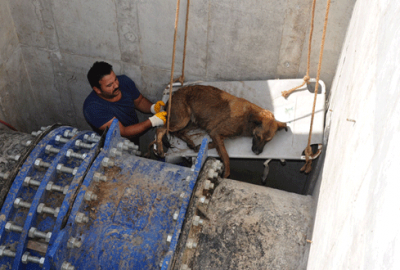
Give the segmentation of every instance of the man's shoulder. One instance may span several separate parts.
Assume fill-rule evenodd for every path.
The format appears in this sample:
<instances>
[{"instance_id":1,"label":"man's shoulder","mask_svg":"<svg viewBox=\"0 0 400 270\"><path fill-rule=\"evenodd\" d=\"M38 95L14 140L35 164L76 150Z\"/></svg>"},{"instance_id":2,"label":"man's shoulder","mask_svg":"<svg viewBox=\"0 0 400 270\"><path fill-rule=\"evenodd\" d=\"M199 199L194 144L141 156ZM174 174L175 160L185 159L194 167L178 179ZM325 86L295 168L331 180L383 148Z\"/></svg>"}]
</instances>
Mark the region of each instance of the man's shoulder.
<instances>
[{"instance_id":1,"label":"man's shoulder","mask_svg":"<svg viewBox=\"0 0 400 270\"><path fill-rule=\"evenodd\" d=\"M120 83L134 83L133 80L126 75L122 74L123 75L117 75L117 77Z\"/></svg>"},{"instance_id":2,"label":"man's shoulder","mask_svg":"<svg viewBox=\"0 0 400 270\"><path fill-rule=\"evenodd\" d=\"M103 103L103 99L101 99L93 90L86 98L84 102L83 107L85 109L89 107L98 105L99 104Z\"/></svg>"}]
</instances>

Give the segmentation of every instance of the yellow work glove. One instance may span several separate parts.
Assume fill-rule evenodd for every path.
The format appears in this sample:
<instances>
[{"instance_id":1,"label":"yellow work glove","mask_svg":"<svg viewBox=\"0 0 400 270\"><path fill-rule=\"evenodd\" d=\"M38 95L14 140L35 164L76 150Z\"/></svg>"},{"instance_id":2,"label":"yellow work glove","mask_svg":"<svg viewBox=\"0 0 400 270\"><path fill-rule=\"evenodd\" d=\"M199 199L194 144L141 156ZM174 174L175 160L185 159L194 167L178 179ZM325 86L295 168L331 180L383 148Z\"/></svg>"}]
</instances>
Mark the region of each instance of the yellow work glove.
<instances>
[{"instance_id":1,"label":"yellow work glove","mask_svg":"<svg viewBox=\"0 0 400 270\"><path fill-rule=\"evenodd\" d=\"M161 112L157 113L148 119L151 121L152 124L152 127L163 126L166 122L166 120L167 112L163 111L165 112Z\"/></svg>"},{"instance_id":2,"label":"yellow work glove","mask_svg":"<svg viewBox=\"0 0 400 270\"><path fill-rule=\"evenodd\" d=\"M157 101L156 103L151 106L151 112L154 114L158 113L165 110L163 108L165 105L166 104L162 101Z\"/></svg>"}]
</instances>

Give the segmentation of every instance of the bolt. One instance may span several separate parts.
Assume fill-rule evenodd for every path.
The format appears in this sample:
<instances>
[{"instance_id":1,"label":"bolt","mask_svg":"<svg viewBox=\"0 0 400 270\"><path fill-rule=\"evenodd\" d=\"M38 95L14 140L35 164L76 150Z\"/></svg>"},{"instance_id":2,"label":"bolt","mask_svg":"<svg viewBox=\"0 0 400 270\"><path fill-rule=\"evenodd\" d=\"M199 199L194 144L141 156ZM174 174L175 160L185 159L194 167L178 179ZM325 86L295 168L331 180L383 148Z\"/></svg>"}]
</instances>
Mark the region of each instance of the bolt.
<instances>
[{"instance_id":1,"label":"bolt","mask_svg":"<svg viewBox=\"0 0 400 270\"><path fill-rule=\"evenodd\" d=\"M101 181L105 182L107 181L107 177L98 172L95 172L93 176L93 180L97 182Z\"/></svg>"},{"instance_id":2,"label":"bolt","mask_svg":"<svg viewBox=\"0 0 400 270\"><path fill-rule=\"evenodd\" d=\"M67 167L60 163L61 164L58 164L56 168L58 173L68 173L74 175L77 173L78 167L72 168Z\"/></svg>"},{"instance_id":3,"label":"bolt","mask_svg":"<svg viewBox=\"0 0 400 270\"><path fill-rule=\"evenodd\" d=\"M212 163L211 168L213 169L217 172L221 172L222 171L222 167L223 165L221 161L217 160L216 160Z\"/></svg>"},{"instance_id":4,"label":"bolt","mask_svg":"<svg viewBox=\"0 0 400 270\"><path fill-rule=\"evenodd\" d=\"M64 144L68 142L70 140L65 138L64 139L61 135L57 135L55 138L55 141L58 143L64 143Z\"/></svg>"},{"instance_id":5,"label":"bolt","mask_svg":"<svg viewBox=\"0 0 400 270\"><path fill-rule=\"evenodd\" d=\"M179 215L179 211L178 210L174 212L173 216L173 220L177 221L176 220L178 219Z\"/></svg>"},{"instance_id":6,"label":"bolt","mask_svg":"<svg viewBox=\"0 0 400 270\"><path fill-rule=\"evenodd\" d=\"M213 169L210 169L208 172L207 176L209 177L207 178L213 179L218 177L218 173Z\"/></svg>"},{"instance_id":7,"label":"bolt","mask_svg":"<svg viewBox=\"0 0 400 270\"><path fill-rule=\"evenodd\" d=\"M117 150L119 149L113 148L110 150L110 155L111 157L122 156L122 151Z\"/></svg>"},{"instance_id":8,"label":"bolt","mask_svg":"<svg viewBox=\"0 0 400 270\"><path fill-rule=\"evenodd\" d=\"M14 207L17 208L23 207L25 208L29 208L31 207L31 203L25 202L21 199L23 198L16 198L14 202Z\"/></svg>"},{"instance_id":9,"label":"bolt","mask_svg":"<svg viewBox=\"0 0 400 270\"><path fill-rule=\"evenodd\" d=\"M191 181L191 177L189 176L187 176L186 179L187 182L190 182Z\"/></svg>"},{"instance_id":10,"label":"bolt","mask_svg":"<svg viewBox=\"0 0 400 270\"><path fill-rule=\"evenodd\" d=\"M50 214L55 216L53 217L57 217L60 210L60 208L58 207L56 208L46 207L44 203L40 203L37 208L37 213L42 214L40 213L45 213Z\"/></svg>"},{"instance_id":11,"label":"bolt","mask_svg":"<svg viewBox=\"0 0 400 270\"><path fill-rule=\"evenodd\" d=\"M82 246L82 242L77 239L78 238L70 237L67 243L67 248L71 249L74 248L80 248Z\"/></svg>"},{"instance_id":12,"label":"bolt","mask_svg":"<svg viewBox=\"0 0 400 270\"><path fill-rule=\"evenodd\" d=\"M127 139L126 139L124 140L123 141L123 145L124 143L127 147L128 146L129 149L138 150L139 148L140 147L136 145L132 142Z\"/></svg>"},{"instance_id":13,"label":"bolt","mask_svg":"<svg viewBox=\"0 0 400 270\"><path fill-rule=\"evenodd\" d=\"M82 154L74 152L72 149L69 149L66 153L66 157L71 158L78 158L83 160L85 159L87 155L86 153Z\"/></svg>"},{"instance_id":14,"label":"bolt","mask_svg":"<svg viewBox=\"0 0 400 270\"><path fill-rule=\"evenodd\" d=\"M52 126L45 126L47 127L42 126L41 129L41 131L44 131L50 128Z\"/></svg>"},{"instance_id":15,"label":"bolt","mask_svg":"<svg viewBox=\"0 0 400 270\"><path fill-rule=\"evenodd\" d=\"M119 142L117 145L118 150L122 151L126 151L129 150L129 146L125 144L123 143L125 142Z\"/></svg>"},{"instance_id":16,"label":"bolt","mask_svg":"<svg viewBox=\"0 0 400 270\"><path fill-rule=\"evenodd\" d=\"M23 227L21 226L16 225L12 222L7 222L5 226L5 230L7 231L11 231L21 233L23 229Z\"/></svg>"},{"instance_id":17,"label":"bolt","mask_svg":"<svg viewBox=\"0 0 400 270\"><path fill-rule=\"evenodd\" d=\"M194 226L198 226L203 224L203 218L202 220L199 216L195 215L197 216L194 216L193 220L193 224Z\"/></svg>"},{"instance_id":18,"label":"bolt","mask_svg":"<svg viewBox=\"0 0 400 270\"><path fill-rule=\"evenodd\" d=\"M51 165L50 163L46 162L44 162L41 158L37 158L34 163L34 167L37 169L45 168L49 168Z\"/></svg>"},{"instance_id":19,"label":"bolt","mask_svg":"<svg viewBox=\"0 0 400 270\"><path fill-rule=\"evenodd\" d=\"M167 235L167 241L169 244L172 240L172 235L168 234L170 235Z\"/></svg>"},{"instance_id":20,"label":"bolt","mask_svg":"<svg viewBox=\"0 0 400 270\"><path fill-rule=\"evenodd\" d=\"M96 145L95 143L89 144L82 142L82 140L76 140L75 145L78 148L82 148L91 149Z\"/></svg>"},{"instance_id":21,"label":"bolt","mask_svg":"<svg viewBox=\"0 0 400 270\"><path fill-rule=\"evenodd\" d=\"M210 180L206 180L204 184L204 190L206 190L213 189L214 187L214 182L213 184Z\"/></svg>"},{"instance_id":22,"label":"bolt","mask_svg":"<svg viewBox=\"0 0 400 270\"><path fill-rule=\"evenodd\" d=\"M101 163L102 166L105 167L110 167L114 166L114 162L107 157L104 157Z\"/></svg>"},{"instance_id":23,"label":"bolt","mask_svg":"<svg viewBox=\"0 0 400 270\"><path fill-rule=\"evenodd\" d=\"M25 142L21 142L21 144L27 147L31 145L33 143L31 142L33 141L29 140Z\"/></svg>"},{"instance_id":24,"label":"bolt","mask_svg":"<svg viewBox=\"0 0 400 270\"><path fill-rule=\"evenodd\" d=\"M65 130L65 131L63 135L66 138L71 138L77 134L78 132L78 130L79 129L75 128L71 130Z\"/></svg>"},{"instance_id":25,"label":"bolt","mask_svg":"<svg viewBox=\"0 0 400 270\"><path fill-rule=\"evenodd\" d=\"M36 186L36 187L40 186L41 182L36 180L31 179L31 177L27 177L24 179L23 186Z\"/></svg>"},{"instance_id":26,"label":"bolt","mask_svg":"<svg viewBox=\"0 0 400 270\"><path fill-rule=\"evenodd\" d=\"M68 192L69 188L69 185L67 185L63 187L58 185L53 185L55 184L51 181L50 180L46 186L46 190L51 191L55 191L63 193L64 195Z\"/></svg>"},{"instance_id":27,"label":"bolt","mask_svg":"<svg viewBox=\"0 0 400 270\"><path fill-rule=\"evenodd\" d=\"M83 137L84 140L90 142L96 143L100 141L101 137L96 134L97 133L92 133L91 135L85 134Z\"/></svg>"},{"instance_id":28,"label":"bolt","mask_svg":"<svg viewBox=\"0 0 400 270\"><path fill-rule=\"evenodd\" d=\"M0 172L0 178L4 179L4 180L8 179L9 175L9 172L5 172L5 173Z\"/></svg>"},{"instance_id":29,"label":"bolt","mask_svg":"<svg viewBox=\"0 0 400 270\"><path fill-rule=\"evenodd\" d=\"M75 221L77 223L87 223L89 222L89 218L83 213L79 212L76 214Z\"/></svg>"},{"instance_id":30,"label":"bolt","mask_svg":"<svg viewBox=\"0 0 400 270\"><path fill-rule=\"evenodd\" d=\"M199 198L200 203L205 204L207 205L209 202L208 198L207 200L205 196L203 196Z\"/></svg>"},{"instance_id":31,"label":"bolt","mask_svg":"<svg viewBox=\"0 0 400 270\"><path fill-rule=\"evenodd\" d=\"M180 195L180 199L181 198L183 199L187 197L186 193L182 192Z\"/></svg>"},{"instance_id":32,"label":"bolt","mask_svg":"<svg viewBox=\"0 0 400 270\"><path fill-rule=\"evenodd\" d=\"M47 154L54 153L56 154L60 152L60 149L56 148L51 145L47 145L45 148L45 153Z\"/></svg>"},{"instance_id":33,"label":"bolt","mask_svg":"<svg viewBox=\"0 0 400 270\"><path fill-rule=\"evenodd\" d=\"M97 200L97 195L95 194L91 191L86 191L84 197L85 200L88 201L93 201Z\"/></svg>"},{"instance_id":34,"label":"bolt","mask_svg":"<svg viewBox=\"0 0 400 270\"><path fill-rule=\"evenodd\" d=\"M41 266L43 266L45 259L46 258L42 257L30 256L30 254L29 252L25 252L22 257L21 259L22 263L27 264L29 262L39 264Z\"/></svg>"},{"instance_id":35,"label":"bolt","mask_svg":"<svg viewBox=\"0 0 400 270\"><path fill-rule=\"evenodd\" d=\"M42 132L40 129L39 131L35 131L31 132L31 135L35 136L39 136Z\"/></svg>"},{"instance_id":36,"label":"bolt","mask_svg":"<svg viewBox=\"0 0 400 270\"><path fill-rule=\"evenodd\" d=\"M6 249L6 246L2 245L0 247L0 257L6 256L9 257L14 257L16 256L16 252L9 250L11 249Z\"/></svg>"},{"instance_id":37,"label":"bolt","mask_svg":"<svg viewBox=\"0 0 400 270\"><path fill-rule=\"evenodd\" d=\"M68 262L65 261L62 263L61 270L75 270L75 267Z\"/></svg>"},{"instance_id":38,"label":"bolt","mask_svg":"<svg viewBox=\"0 0 400 270\"><path fill-rule=\"evenodd\" d=\"M194 241L192 238L189 238L186 244L186 247L192 249L192 248L196 248L197 247L197 243L195 242Z\"/></svg>"},{"instance_id":39,"label":"bolt","mask_svg":"<svg viewBox=\"0 0 400 270\"><path fill-rule=\"evenodd\" d=\"M141 156L141 151L133 150L132 149L132 154L136 155L137 156Z\"/></svg>"},{"instance_id":40,"label":"bolt","mask_svg":"<svg viewBox=\"0 0 400 270\"><path fill-rule=\"evenodd\" d=\"M11 155L7 158L9 159L17 161L19 160L20 156L19 154L15 155Z\"/></svg>"},{"instance_id":41,"label":"bolt","mask_svg":"<svg viewBox=\"0 0 400 270\"><path fill-rule=\"evenodd\" d=\"M31 238L41 238L45 239L46 242L49 243L51 238L52 234L51 232L47 232L47 233L37 230L37 228L33 227L31 227L29 231L28 236Z\"/></svg>"}]
</instances>

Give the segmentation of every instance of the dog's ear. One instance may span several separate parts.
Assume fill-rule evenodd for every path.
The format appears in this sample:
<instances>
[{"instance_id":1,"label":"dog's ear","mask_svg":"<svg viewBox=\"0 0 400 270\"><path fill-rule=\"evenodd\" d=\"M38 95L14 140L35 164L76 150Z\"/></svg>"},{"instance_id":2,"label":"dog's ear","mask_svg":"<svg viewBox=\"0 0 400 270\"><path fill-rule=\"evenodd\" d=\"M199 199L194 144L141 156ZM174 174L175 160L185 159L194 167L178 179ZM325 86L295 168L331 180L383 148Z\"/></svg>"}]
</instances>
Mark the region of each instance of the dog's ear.
<instances>
[{"instance_id":1,"label":"dog's ear","mask_svg":"<svg viewBox=\"0 0 400 270\"><path fill-rule=\"evenodd\" d=\"M262 124L262 120L259 114L257 114L251 113L249 116L249 122L253 124L255 126L260 126Z\"/></svg>"},{"instance_id":2,"label":"dog's ear","mask_svg":"<svg viewBox=\"0 0 400 270\"><path fill-rule=\"evenodd\" d=\"M278 126L278 130L285 129L285 131L289 130L287 128L287 124L282 122L276 121L276 122Z\"/></svg>"}]
</instances>

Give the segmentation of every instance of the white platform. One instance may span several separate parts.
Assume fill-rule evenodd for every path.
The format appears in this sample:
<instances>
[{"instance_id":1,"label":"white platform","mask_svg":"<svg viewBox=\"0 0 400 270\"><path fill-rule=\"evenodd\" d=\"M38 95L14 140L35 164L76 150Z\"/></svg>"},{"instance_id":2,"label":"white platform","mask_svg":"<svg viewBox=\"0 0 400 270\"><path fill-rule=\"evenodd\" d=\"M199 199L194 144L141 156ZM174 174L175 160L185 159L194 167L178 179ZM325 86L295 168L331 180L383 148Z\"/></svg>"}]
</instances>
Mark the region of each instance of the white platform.
<instances>
[{"instance_id":1,"label":"white platform","mask_svg":"<svg viewBox=\"0 0 400 270\"><path fill-rule=\"evenodd\" d=\"M255 155L251 150L252 142L252 137L243 137L229 138L225 140L225 145L230 158L268 159L279 159L298 160L302 159L302 153L307 145L311 119L312 107L314 99L314 94L307 90L305 86L294 92L286 99L280 93L302 84L303 79L286 79L284 80L245 81L209 82L195 83L202 85L210 85L218 88L238 97L242 97L259 106L273 112L275 116L276 120L287 123L288 131L282 130L277 132L273 139L265 145L263 152L259 155ZM322 144L323 140L324 120L325 92L325 84L320 81L315 112L311 144ZM174 136L171 140L171 147L166 154L166 158L170 157L183 156L187 157L196 156L197 154L187 147L186 143ZM199 130L192 132L193 136L193 140L196 144L200 144L203 137L208 135ZM208 156L219 157L215 149L209 149ZM164 93L164 100L168 98L168 89ZM314 84L315 86L315 79L310 81ZM178 87L172 89L176 91Z\"/></svg>"}]
</instances>

